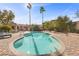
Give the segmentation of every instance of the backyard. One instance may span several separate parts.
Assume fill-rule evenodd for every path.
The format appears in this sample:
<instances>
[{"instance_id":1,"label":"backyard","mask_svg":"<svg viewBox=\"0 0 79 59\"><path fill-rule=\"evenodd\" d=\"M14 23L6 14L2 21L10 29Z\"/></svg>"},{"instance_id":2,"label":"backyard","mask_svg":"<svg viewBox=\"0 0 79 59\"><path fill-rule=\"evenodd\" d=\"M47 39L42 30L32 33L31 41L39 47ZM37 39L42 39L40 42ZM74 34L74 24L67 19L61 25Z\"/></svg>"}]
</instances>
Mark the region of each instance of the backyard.
<instances>
[{"instance_id":1,"label":"backyard","mask_svg":"<svg viewBox=\"0 0 79 59\"><path fill-rule=\"evenodd\" d=\"M32 7L35 8L33 7L34 6L34 4L28 3L27 5L25 5L26 6L25 8L27 7L27 9L28 11L27 11L27 14L28 16L26 16L26 13L25 13L26 11L25 12L23 12L25 9L24 10L21 10L19 12L22 11L23 12L23 15L21 15L22 13L20 15L19 17L17 17L19 14L18 12L15 13L15 12L13 12L13 10L7 10L7 9L3 10L0 11L0 34L1 36L0 36L1 38L0 38L0 56L18 56L18 55L21 55L22 56L22 55L34 55L35 56L41 55L41 56L45 55L46 56L46 55L50 55L53 56L54 53L56 54L56 56L78 56L79 55L79 21L78 20L79 19L79 10L78 10L74 7L76 9L76 11L74 11L74 13L72 13L73 12L73 10L71 10L72 11L71 14L74 14L71 16L70 13L68 13L67 14L64 11L63 14L60 13L59 11L62 11L62 10L65 11L62 7L59 8L58 6L60 5L60 6L63 6L61 4L57 4L55 5L56 7L53 8L52 6L53 6L53 4L47 4L47 5L45 5L46 7L43 6L41 6L41 4L38 4L40 6L39 8L35 9L37 13L36 14L34 13L32 14L33 11L35 10L32 10ZM56 15L57 10L61 15ZM7 38L7 37L4 37L9 35L10 37ZM53 14L51 12L55 11L55 13ZM40 15L40 17L39 18L37 18L37 15L39 16ZM52 9L49 9L50 8L50 5L51 5ZM74 19L77 19L77 21L74 21ZM57 6L59 9L56 9ZM67 4L64 5L69 6ZM68 4L72 6L72 4ZM70 12L70 8L68 12ZM48 13L47 15L44 14ZM20 19L19 17L22 16ZM38 6L35 6L35 7L38 7ZM46 7L49 7L49 8L46 8ZM55 18L53 18L53 15ZM60 43L62 42L63 44ZM75 4L73 4L75 6ZM25 17L23 15L25 15ZM72 17L74 15L74 17ZM49 19L48 21L47 19ZM27 24L26 22L28 22ZM56 9L56 12L55 9ZM38 19L38 20L35 19ZM52 11L50 12L50 11ZM16 14L16 13L18 13ZM34 14L34 16L33 15ZM38 14L40 14L38 15ZM63 15L63 14L65 14ZM50 17L50 16L52 16ZM17 19L19 19L17 20ZM27 21L27 20L29 20ZM62 41L60 42L60 41ZM37 5L37 4L36 4ZM22 7L21 7L22 8ZM15 8L16 9L16 8ZM72 8L71 9L72 9ZM54 10L53 9L54 9ZM53 11L52 10L53 10ZM39 12L39 13L38 13ZM18 14L18 15L17 15ZM56 17L57 16L57 17ZM16 18L17 17L17 18ZM27 18L26 18L27 17ZM36 18L35 17L36 17ZM49 18L48 18L49 17ZM23 20L22 20L23 19ZM46 19L46 20L45 20ZM15 20L16 20L16 21ZM25 21L24 21L25 20ZM39 20L39 21L38 21ZM35 21L36 21L36 22ZM22 22L22 23L21 23ZM35 22L35 23L34 23ZM48 49L47 48L48 48ZM58 52L58 53L57 52ZM57 54L56 53L57 53Z\"/></svg>"}]
</instances>

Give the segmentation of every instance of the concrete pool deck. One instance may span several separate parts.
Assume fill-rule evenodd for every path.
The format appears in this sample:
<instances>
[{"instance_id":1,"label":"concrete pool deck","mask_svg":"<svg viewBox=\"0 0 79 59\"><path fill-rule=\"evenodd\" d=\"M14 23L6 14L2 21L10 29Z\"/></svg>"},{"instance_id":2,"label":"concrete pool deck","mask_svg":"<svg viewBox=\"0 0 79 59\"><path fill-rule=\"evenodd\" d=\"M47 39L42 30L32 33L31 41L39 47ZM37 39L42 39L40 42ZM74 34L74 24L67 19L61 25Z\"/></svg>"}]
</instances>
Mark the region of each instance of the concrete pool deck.
<instances>
[{"instance_id":1,"label":"concrete pool deck","mask_svg":"<svg viewBox=\"0 0 79 59\"><path fill-rule=\"evenodd\" d=\"M11 38L1 39L0 40L0 56L7 56L5 55L10 56L14 56L14 54L10 51L9 46L10 43L15 39L21 36L21 32L16 33L12 34L12 37Z\"/></svg>"},{"instance_id":2,"label":"concrete pool deck","mask_svg":"<svg viewBox=\"0 0 79 59\"><path fill-rule=\"evenodd\" d=\"M64 54L70 56L79 56L79 34L73 33L69 33L68 36L63 33L56 33L52 32L52 36L53 35L58 38L64 43L65 47L65 49ZM22 35L20 34L24 32L19 32L17 33L12 34L12 37L10 38L4 39L0 39L0 56L14 56L16 55L12 53L9 48L9 44L15 39L21 36Z\"/></svg>"},{"instance_id":3,"label":"concrete pool deck","mask_svg":"<svg viewBox=\"0 0 79 59\"><path fill-rule=\"evenodd\" d=\"M67 35L63 33L54 33L53 35L58 38L64 43L65 47L65 49L64 54L70 56L79 56L79 34L75 33L68 33L68 35Z\"/></svg>"}]
</instances>

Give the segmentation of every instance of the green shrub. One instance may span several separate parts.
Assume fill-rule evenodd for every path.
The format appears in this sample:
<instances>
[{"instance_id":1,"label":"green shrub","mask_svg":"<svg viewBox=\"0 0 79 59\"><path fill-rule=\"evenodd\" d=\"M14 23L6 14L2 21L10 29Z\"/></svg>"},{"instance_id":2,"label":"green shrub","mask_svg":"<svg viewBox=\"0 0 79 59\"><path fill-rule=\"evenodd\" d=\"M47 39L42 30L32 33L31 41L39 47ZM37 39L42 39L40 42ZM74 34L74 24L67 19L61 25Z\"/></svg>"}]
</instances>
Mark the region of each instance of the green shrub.
<instances>
[{"instance_id":1,"label":"green shrub","mask_svg":"<svg viewBox=\"0 0 79 59\"><path fill-rule=\"evenodd\" d=\"M31 31L41 31L41 28L37 25L32 25L31 27Z\"/></svg>"},{"instance_id":2,"label":"green shrub","mask_svg":"<svg viewBox=\"0 0 79 59\"><path fill-rule=\"evenodd\" d=\"M9 25L4 25L0 26L0 31L6 31L10 32L12 29L13 28Z\"/></svg>"},{"instance_id":3,"label":"green shrub","mask_svg":"<svg viewBox=\"0 0 79 59\"><path fill-rule=\"evenodd\" d=\"M75 30L75 33L79 33L79 30Z\"/></svg>"}]
</instances>

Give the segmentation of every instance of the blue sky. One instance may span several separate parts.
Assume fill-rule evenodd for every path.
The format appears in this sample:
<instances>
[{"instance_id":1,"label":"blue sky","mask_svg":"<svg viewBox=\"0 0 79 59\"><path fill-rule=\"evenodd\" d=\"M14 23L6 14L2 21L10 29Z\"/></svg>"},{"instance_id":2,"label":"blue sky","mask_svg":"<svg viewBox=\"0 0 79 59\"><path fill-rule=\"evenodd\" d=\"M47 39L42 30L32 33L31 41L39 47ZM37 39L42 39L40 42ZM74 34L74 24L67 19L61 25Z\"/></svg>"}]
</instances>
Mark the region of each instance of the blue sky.
<instances>
[{"instance_id":1,"label":"blue sky","mask_svg":"<svg viewBox=\"0 0 79 59\"><path fill-rule=\"evenodd\" d=\"M75 12L78 8L79 10L79 4L75 3L70 3L72 4L68 3L43 3L45 4L41 3L36 3L34 4L33 2L32 7L31 13L32 15L32 24L41 24L42 20L41 21L40 7L40 6L44 6L45 10L46 10L44 14L44 21L48 21L56 19L58 16L63 16L68 15L69 16L71 20L76 21L77 21L79 20L74 18L75 16ZM27 4L23 3L0 3L0 9L3 10L3 9L12 10L13 11L15 15L15 19L13 20L15 23L22 24L29 24L29 19L28 15L30 15L28 13Z\"/></svg>"}]
</instances>

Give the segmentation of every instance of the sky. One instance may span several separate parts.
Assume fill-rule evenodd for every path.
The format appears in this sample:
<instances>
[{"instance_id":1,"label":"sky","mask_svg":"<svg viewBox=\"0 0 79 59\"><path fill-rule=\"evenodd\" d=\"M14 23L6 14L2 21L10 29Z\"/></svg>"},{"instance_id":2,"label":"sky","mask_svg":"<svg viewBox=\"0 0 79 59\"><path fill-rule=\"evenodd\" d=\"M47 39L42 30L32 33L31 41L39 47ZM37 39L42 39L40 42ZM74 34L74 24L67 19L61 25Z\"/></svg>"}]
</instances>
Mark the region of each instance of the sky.
<instances>
[{"instance_id":1,"label":"sky","mask_svg":"<svg viewBox=\"0 0 79 59\"><path fill-rule=\"evenodd\" d=\"M44 21L48 21L56 19L58 16L63 16L68 15L66 16L71 17L69 18L73 21L78 21L78 18L75 18L75 13L79 8L79 4L77 3L33 3L32 5L31 14L32 18L31 16L31 23L34 24L41 24L42 22L42 17L40 13L40 6L44 6L45 11L44 14ZM29 24L29 11L27 7L27 3L0 3L0 10L5 10L3 9L12 10L14 12L15 16L15 19L14 17L13 22L14 22L18 24Z\"/></svg>"}]
</instances>

